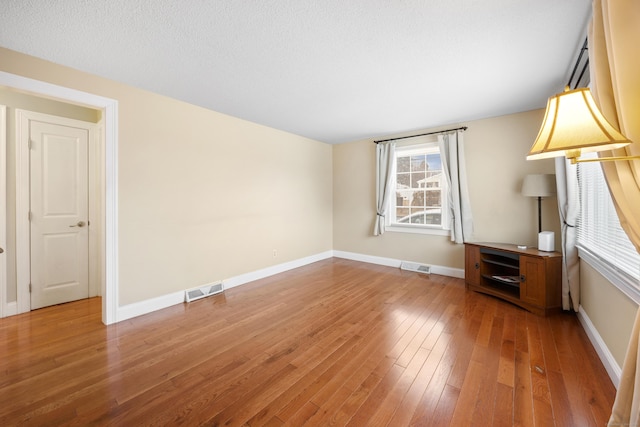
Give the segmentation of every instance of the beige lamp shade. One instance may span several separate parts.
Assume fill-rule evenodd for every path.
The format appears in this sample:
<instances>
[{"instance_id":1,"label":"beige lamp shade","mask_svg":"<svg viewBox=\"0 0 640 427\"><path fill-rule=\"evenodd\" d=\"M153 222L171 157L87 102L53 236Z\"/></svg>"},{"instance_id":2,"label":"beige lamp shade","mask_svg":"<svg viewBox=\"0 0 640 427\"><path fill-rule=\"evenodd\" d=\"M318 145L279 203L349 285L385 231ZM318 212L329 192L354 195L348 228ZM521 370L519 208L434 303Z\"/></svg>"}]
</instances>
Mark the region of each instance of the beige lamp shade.
<instances>
[{"instance_id":1,"label":"beige lamp shade","mask_svg":"<svg viewBox=\"0 0 640 427\"><path fill-rule=\"evenodd\" d=\"M563 156L574 160L582 153L616 149L632 143L608 122L597 107L589 89L583 88L571 90L567 87L564 92L549 98L545 115L540 131L526 159L532 160Z\"/></svg>"},{"instance_id":2,"label":"beige lamp shade","mask_svg":"<svg viewBox=\"0 0 640 427\"><path fill-rule=\"evenodd\" d=\"M524 177L522 188L522 195L524 196L537 198L538 212L538 231L542 233L542 211L541 202L542 198L552 196L556 194L556 182L554 174L531 174Z\"/></svg>"},{"instance_id":3,"label":"beige lamp shade","mask_svg":"<svg viewBox=\"0 0 640 427\"><path fill-rule=\"evenodd\" d=\"M531 174L524 177L522 188L522 195L529 197L549 197L556 194L556 182L554 174Z\"/></svg>"}]
</instances>

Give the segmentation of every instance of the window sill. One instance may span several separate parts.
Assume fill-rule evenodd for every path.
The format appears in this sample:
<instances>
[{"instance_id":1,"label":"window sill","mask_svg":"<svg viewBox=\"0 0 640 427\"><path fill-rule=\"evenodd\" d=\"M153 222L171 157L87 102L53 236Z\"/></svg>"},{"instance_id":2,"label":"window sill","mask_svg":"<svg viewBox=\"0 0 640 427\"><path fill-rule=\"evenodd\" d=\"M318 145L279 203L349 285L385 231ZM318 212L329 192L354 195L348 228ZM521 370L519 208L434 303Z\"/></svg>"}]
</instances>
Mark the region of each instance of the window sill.
<instances>
[{"instance_id":1,"label":"window sill","mask_svg":"<svg viewBox=\"0 0 640 427\"><path fill-rule=\"evenodd\" d=\"M430 228L418 226L404 225L388 225L384 231L391 232L407 233L416 234L435 235L446 236L450 236L450 231L445 229L437 228Z\"/></svg>"},{"instance_id":2,"label":"window sill","mask_svg":"<svg viewBox=\"0 0 640 427\"><path fill-rule=\"evenodd\" d=\"M578 246L578 251L579 257L592 267L605 278L611 282L618 289L637 304L640 304L640 291L636 280L625 273L618 270L584 247Z\"/></svg>"}]
</instances>

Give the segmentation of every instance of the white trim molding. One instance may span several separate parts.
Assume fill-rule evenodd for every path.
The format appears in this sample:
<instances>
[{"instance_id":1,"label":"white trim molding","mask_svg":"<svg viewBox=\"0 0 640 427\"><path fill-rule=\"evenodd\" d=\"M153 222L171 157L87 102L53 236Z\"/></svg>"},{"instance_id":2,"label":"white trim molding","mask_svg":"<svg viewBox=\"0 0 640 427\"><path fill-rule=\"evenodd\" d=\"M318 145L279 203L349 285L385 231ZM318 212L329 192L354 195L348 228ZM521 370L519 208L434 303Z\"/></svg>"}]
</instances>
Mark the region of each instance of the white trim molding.
<instances>
[{"instance_id":1,"label":"white trim molding","mask_svg":"<svg viewBox=\"0 0 640 427\"><path fill-rule=\"evenodd\" d=\"M621 271L620 271L611 264L598 256L588 249L578 245L578 252L580 259L581 259L592 267L634 302L640 305L640 289L636 279Z\"/></svg>"},{"instance_id":2,"label":"white trim molding","mask_svg":"<svg viewBox=\"0 0 640 427\"><path fill-rule=\"evenodd\" d=\"M167 308L184 302L184 291L180 291L169 294L122 306L118 308L116 315L116 322L119 322Z\"/></svg>"},{"instance_id":3,"label":"white trim molding","mask_svg":"<svg viewBox=\"0 0 640 427\"><path fill-rule=\"evenodd\" d=\"M332 257L333 255L332 251L327 251L319 254L276 265L252 272L229 278L222 282L225 290L268 277ZM166 308L177 304L184 303L185 297L185 290L126 305L118 308L116 320L118 322L142 315Z\"/></svg>"},{"instance_id":4,"label":"white trim molding","mask_svg":"<svg viewBox=\"0 0 640 427\"><path fill-rule=\"evenodd\" d=\"M18 314L17 305L17 301L12 301L14 302L7 302L5 306L4 316L6 317L16 315Z\"/></svg>"},{"instance_id":5,"label":"white trim molding","mask_svg":"<svg viewBox=\"0 0 640 427\"><path fill-rule=\"evenodd\" d=\"M16 300L18 313L25 313L31 310L29 285L31 276L30 267L30 225L28 214L30 210L29 190L30 174L30 167L29 148L28 144L21 144L20 141L28 141L29 135L29 118L22 114L24 110L16 110L15 137L16 142L15 157L15 180L16 184L15 197L15 228L16 238L15 242L16 276ZM20 186L26 184L26 189Z\"/></svg>"},{"instance_id":6,"label":"white trim molding","mask_svg":"<svg viewBox=\"0 0 640 427\"><path fill-rule=\"evenodd\" d=\"M582 306L579 306L577 316L590 341L597 353L615 387L618 388L621 376L621 369L602 338L593 324Z\"/></svg>"},{"instance_id":7,"label":"white trim molding","mask_svg":"<svg viewBox=\"0 0 640 427\"><path fill-rule=\"evenodd\" d=\"M337 251L333 250L333 256L335 257L385 266L400 268L401 263L404 261L414 262L413 261L367 255L342 251ZM452 277L464 279L464 269L461 269L443 266L431 265L431 274L434 274Z\"/></svg>"},{"instance_id":8,"label":"white trim molding","mask_svg":"<svg viewBox=\"0 0 640 427\"><path fill-rule=\"evenodd\" d=\"M7 129L6 123L7 117L6 105L0 105L0 197L0 246L3 252L0 256L0 318L6 316L7 308L7 250L6 222L7 220L6 179L7 161L6 157L7 151L6 147Z\"/></svg>"},{"instance_id":9,"label":"white trim molding","mask_svg":"<svg viewBox=\"0 0 640 427\"><path fill-rule=\"evenodd\" d=\"M403 261L396 259L362 254L342 251L333 250L333 256L339 258L379 265L391 267L400 268L401 262Z\"/></svg>"},{"instance_id":10,"label":"white trim molding","mask_svg":"<svg viewBox=\"0 0 640 427\"><path fill-rule=\"evenodd\" d=\"M225 290L239 286L320 261L334 257L391 267L400 268L401 260L393 259L340 251L326 251L321 253L247 273L232 277L222 281ZM184 290L126 305L118 308L115 318L118 322L166 308L178 304L184 303ZM436 274L453 277L464 278L464 270L439 266L431 266L432 274Z\"/></svg>"},{"instance_id":11,"label":"white trim molding","mask_svg":"<svg viewBox=\"0 0 640 427\"><path fill-rule=\"evenodd\" d=\"M333 251L327 251L318 254L292 261L272 266L259 270L223 280L224 288L228 289L245 284L250 282L268 277L287 271L307 265L315 262L330 258L333 256Z\"/></svg>"}]
</instances>

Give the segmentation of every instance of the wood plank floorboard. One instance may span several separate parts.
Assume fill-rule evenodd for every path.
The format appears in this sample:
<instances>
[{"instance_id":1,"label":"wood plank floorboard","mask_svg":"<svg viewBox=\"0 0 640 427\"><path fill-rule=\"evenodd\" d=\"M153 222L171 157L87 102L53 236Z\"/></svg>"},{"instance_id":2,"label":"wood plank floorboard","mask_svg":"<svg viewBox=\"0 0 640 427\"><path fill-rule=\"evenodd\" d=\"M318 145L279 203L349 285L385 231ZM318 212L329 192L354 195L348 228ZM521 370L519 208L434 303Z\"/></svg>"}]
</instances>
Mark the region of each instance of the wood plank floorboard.
<instances>
[{"instance_id":1,"label":"wood plank floorboard","mask_svg":"<svg viewBox=\"0 0 640 427\"><path fill-rule=\"evenodd\" d=\"M605 426L616 391L575 315L564 313L542 318L495 298L465 290L464 280L404 271L398 269L333 258L240 286L202 300L179 305L105 327L101 322L101 300L96 298L41 309L0 320L0 426L143 426L147 425L226 426L511 426Z\"/></svg>"}]
</instances>

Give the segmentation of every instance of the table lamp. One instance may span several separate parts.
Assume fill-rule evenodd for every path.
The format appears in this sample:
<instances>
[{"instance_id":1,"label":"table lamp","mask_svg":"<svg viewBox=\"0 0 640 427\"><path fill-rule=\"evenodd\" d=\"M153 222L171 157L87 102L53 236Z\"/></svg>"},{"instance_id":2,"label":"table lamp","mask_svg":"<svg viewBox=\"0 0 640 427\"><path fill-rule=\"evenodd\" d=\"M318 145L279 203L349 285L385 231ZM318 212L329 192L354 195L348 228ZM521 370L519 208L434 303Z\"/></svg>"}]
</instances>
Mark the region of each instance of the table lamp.
<instances>
[{"instance_id":1,"label":"table lamp","mask_svg":"<svg viewBox=\"0 0 640 427\"><path fill-rule=\"evenodd\" d=\"M538 228L539 238L538 247L540 250L553 251L554 244L553 239L553 232L542 232L542 218L541 201L543 197L549 197L556 194L556 183L554 174L531 174L524 177L522 188L522 195L528 197L536 197L538 201Z\"/></svg>"}]
</instances>

